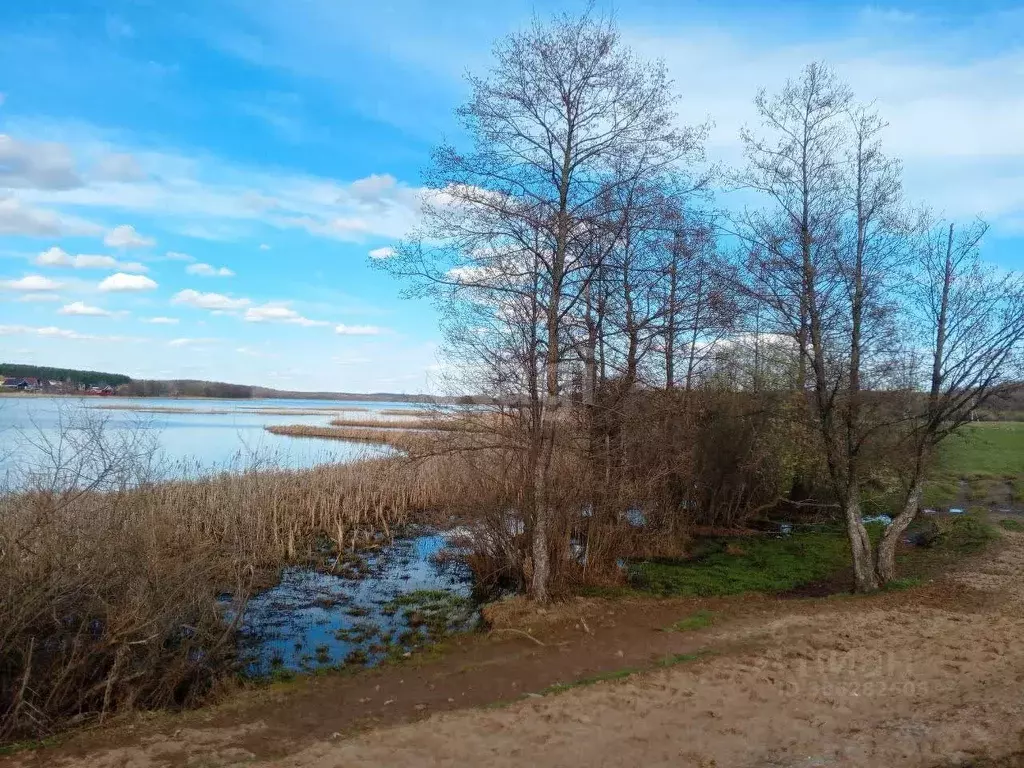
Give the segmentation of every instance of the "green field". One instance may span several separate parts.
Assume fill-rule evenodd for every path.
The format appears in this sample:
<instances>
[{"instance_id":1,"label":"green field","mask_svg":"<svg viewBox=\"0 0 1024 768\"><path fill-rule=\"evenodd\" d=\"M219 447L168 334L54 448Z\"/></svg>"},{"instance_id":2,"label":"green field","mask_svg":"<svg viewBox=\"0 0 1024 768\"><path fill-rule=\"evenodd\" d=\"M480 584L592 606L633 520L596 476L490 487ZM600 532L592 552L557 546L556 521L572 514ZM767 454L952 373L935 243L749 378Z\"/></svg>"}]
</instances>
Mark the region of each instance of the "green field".
<instances>
[{"instance_id":1,"label":"green field","mask_svg":"<svg viewBox=\"0 0 1024 768\"><path fill-rule=\"evenodd\" d=\"M955 503L994 501L1001 504L1011 500L1016 503L1024 502L1024 422L980 422L965 426L959 433L950 437L941 445L935 466L930 474L930 481L925 494L925 505L940 506Z\"/></svg>"},{"instance_id":2,"label":"green field","mask_svg":"<svg viewBox=\"0 0 1024 768\"><path fill-rule=\"evenodd\" d=\"M1010 479L1024 475L1024 422L981 422L965 426L961 433L951 436L941 445L936 470L941 475L955 474L960 477L986 476Z\"/></svg>"}]
</instances>

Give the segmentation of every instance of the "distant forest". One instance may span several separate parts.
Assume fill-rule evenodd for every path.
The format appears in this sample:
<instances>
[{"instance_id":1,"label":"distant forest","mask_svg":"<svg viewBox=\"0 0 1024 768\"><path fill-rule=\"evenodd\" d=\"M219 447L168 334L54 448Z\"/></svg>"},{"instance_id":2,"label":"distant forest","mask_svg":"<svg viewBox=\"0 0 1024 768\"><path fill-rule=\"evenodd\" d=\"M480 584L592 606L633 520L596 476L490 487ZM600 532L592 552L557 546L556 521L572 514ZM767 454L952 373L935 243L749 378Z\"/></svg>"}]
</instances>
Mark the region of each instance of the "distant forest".
<instances>
[{"instance_id":1,"label":"distant forest","mask_svg":"<svg viewBox=\"0 0 1024 768\"><path fill-rule=\"evenodd\" d=\"M122 374L31 365L2 363L0 367L0 375L17 378L35 378L48 381L55 381L88 387L108 385L112 387L119 387L132 381L129 377Z\"/></svg>"},{"instance_id":2,"label":"distant forest","mask_svg":"<svg viewBox=\"0 0 1024 768\"><path fill-rule=\"evenodd\" d=\"M272 399L314 399L427 403L476 402L479 398L447 398L416 394L386 393L307 392L278 390L265 387L190 379L160 380L134 379L122 374L20 364L2 363L0 367L0 375L15 378L29 377L73 385L77 388L110 385L120 396L185 398L196 397L239 399L263 398Z\"/></svg>"}]
</instances>

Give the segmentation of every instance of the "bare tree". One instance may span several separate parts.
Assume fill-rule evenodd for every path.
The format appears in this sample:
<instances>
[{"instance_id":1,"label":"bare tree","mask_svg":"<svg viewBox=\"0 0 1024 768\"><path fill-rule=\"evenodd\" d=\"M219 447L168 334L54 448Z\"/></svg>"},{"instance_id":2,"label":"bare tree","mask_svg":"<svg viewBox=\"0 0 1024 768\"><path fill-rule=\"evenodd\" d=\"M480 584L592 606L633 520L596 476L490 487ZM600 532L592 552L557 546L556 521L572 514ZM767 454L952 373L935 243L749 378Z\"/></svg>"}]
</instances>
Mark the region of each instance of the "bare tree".
<instances>
[{"instance_id":1,"label":"bare tree","mask_svg":"<svg viewBox=\"0 0 1024 768\"><path fill-rule=\"evenodd\" d=\"M739 231L751 247L747 288L795 338L801 360L797 380L801 391L810 383L810 403L832 491L843 512L851 545L857 591L877 589L873 550L861 513L861 494L871 447L888 418L880 407L867 408L862 392L867 384L878 388L898 357L890 332L895 307L890 280L907 249L907 228L902 224L900 168L882 153L878 136L885 125L872 110L856 105L848 88L821 64L812 64L774 98L759 96L757 104L767 131L777 138L773 142L744 133L750 166L738 181L766 195L772 204L767 211L742 216Z\"/></svg>"},{"instance_id":2,"label":"bare tree","mask_svg":"<svg viewBox=\"0 0 1024 768\"><path fill-rule=\"evenodd\" d=\"M496 306L528 299L537 313L535 345L543 371L540 388L525 419L529 425L532 484L525 506L532 543L532 596L542 602L549 598L551 542L548 535L553 502L549 497L549 473L568 361L565 352L567 318L585 311L589 287L617 238L597 235L618 218L601 201L620 199L619 190L636 184L639 179L669 172L679 164L699 157L703 129L677 129L670 86L663 65L638 61L621 43L613 24L588 14L580 18L558 17L550 25L535 21L528 29L501 40L494 49L495 64L487 76L470 76L471 99L457 112L474 145L466 154L449 145L438 149L426 182L435 192L425 207L425 228L383 265L393 273L413 280L413 292L430 293L444 302L458 302L466 291Z\"/></svg>"},{"instance_id":3,"label":"bare tree","mask_svg":"<svg viewBox=\"0 0 1024 768\"><path fill-rule=\"evenodd\" d=\"M916 342L928 352L928 370L922 374L927 394L913 400L906 435L910 456L904 467L906 493L903 506L879 543L876 569L881 583L894 579L896 546L902 534L918 512L926 471L938 445L970 420L985 403L1020 376L1024 338L1024 276L1004 273L981 262L980 247L988 226L980 221L959 230L954 223L926 224L922 229L907 297L907 330L917 329Z\"/></svg>"}]
</instances>

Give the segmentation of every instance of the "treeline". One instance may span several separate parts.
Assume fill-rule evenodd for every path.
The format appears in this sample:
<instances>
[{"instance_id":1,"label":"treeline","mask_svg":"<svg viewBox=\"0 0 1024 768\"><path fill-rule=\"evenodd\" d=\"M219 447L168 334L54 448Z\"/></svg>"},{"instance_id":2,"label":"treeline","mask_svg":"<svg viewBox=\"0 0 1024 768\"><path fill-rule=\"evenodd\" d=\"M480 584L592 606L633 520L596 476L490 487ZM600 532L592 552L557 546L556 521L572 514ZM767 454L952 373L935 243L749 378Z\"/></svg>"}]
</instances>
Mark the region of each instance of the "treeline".
<instances>
[{"instance_id":1,"label":"treeline","mask_svg":"<svg viewBox=\"0 0 1024 768\"><path fill-rule=\"evenodd\" d=\"M130 380L118 388L118 395L142 397L200 397L230 399L252 399L254 390L252 386L196 380Z\"/></svg>"},{"instance_id":2,"label":"treeline","mask_svg":"<svg viewBox=\"0 0 1024 768\"><path fill-rule=\"evenodd\" d=\"M35 378L47 381L54 381L86 387L101 386L107 385L115 387L131 383L130 377L122 374L21 364L3 363L0 367L0 375L17 378Z\"/></svg>"},{"instance_id":3,"label":"treeline","mask_svg":"<svg viewBox=\"0 0 1024 768\"><path fill-rule=\"evenodd\" d=\"M616 563L640 545L630 519L641 520L647 548L682 551L696 525L739 525L783 505L813 511L841 523L849 535L857 590L872 591L895 578L896 545L918 508L936 446L1020 376L1024 317L1024 280L982 262L985 223L941 220L904 197L901 163L884 152L885 120L826 66L813 62L775 91L751 94L758 120L739 133L743 162L734 168L713 167L704 158L708 125L683 126L665 66L641 60L623 44L613 22L586 15L535 23L497 43L493 68L469 79L471 97L457 112L470 141L434 151L421 229L375 265L408 282L411 296L430 296L440 306L450 370L465 391L482 391L515 405L497 412L489 451L474 444L465 461L477 461L487 551L478 553L478 573L500 574L542 602L582 581L619 574ZM882 508L895 519L880 539L869 537L864 520ZM521 519L523 533L509 536L509 513ZM728 206L715 199L722 190L741 193Z\"/></svg>"}]
</instances>

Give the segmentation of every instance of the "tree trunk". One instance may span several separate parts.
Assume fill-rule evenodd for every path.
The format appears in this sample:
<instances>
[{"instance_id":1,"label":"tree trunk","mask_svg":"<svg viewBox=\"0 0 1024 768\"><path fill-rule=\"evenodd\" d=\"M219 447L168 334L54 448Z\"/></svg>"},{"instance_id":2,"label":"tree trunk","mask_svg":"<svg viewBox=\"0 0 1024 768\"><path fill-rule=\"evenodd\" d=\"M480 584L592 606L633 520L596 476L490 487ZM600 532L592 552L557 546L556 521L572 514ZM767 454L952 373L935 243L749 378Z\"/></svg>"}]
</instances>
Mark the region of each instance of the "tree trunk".
<instances>
[{"instance_id":1,"label":"tree trunk","mask_svg":"<svg viewBox=\"0 0 1024 768\"><path fill-rule=\"evenodd\" d=\"M532 554L533 566L530 593L533 599L539 603L547 603L550 599L549 589L550 571L548 540L549 516L548 501L546 497L546 483L543 474L543 462L538 462L534 475L534 491L535 503L534 526L532 540Z\"/></svg>"},{"instance_id":2,"label":"tree trunk","mask_svg":"<svg viewBox=\"0 0 1024 768\"><path fill-rule=\"evenodd\" d=\"M892 522L885 532L878 546L876 562L876 573L879 584L884 585L895 578L895 561L896 547L902 535L916 515L919 506L922 493L922 483L916 479L909 493L903 510Z\"/></svg>"},{"instance_id":3,"label":"tree trunk","mask_svg":"<svg viewBox=\"0 0 1024 768\"><path fill-rule=\"evenodd\" d=\"M859 593L866 593L876 591L878 587L873 560L873 551L867 531L861 519L859 501L856 495L852 495L846 505L846 517L855 577L855 590Z\"/></svg>"}]
</instances>

